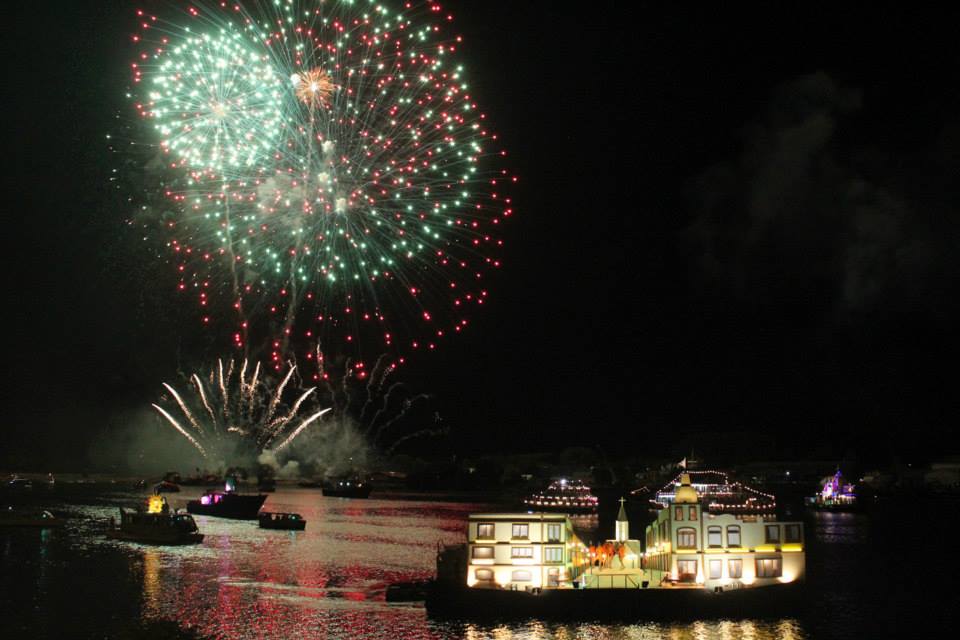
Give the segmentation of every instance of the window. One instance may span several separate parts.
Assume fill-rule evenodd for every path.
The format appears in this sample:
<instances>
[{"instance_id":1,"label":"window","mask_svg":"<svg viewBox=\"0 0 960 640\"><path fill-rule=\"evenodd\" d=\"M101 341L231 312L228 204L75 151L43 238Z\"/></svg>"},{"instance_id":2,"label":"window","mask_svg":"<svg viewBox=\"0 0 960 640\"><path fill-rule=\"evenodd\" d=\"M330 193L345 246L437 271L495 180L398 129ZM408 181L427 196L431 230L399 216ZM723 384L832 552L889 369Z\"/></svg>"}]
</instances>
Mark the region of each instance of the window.
<instances>
[{"instance_id":1,"label":"window","mask_svg":"<svg viewBox=\"0 0 960 640\"><path fill-rule=\"evenodd\" d=\"M511 578L513 582L527 582L532 580L532 575L530 571L524 570L519 570L517 571L513 571Z\"/></svg>"},{"instance_id":2,"label":"window","mask_svg":"<svg viewBox=\"0 0 960 640\"><path fill-rule=\"evenodd\" d=\"M495 536L495 525L492 523L479 523L477 526L477 539L493 539Z\"/></svg>"},{"instance_id":3,"label":"window","mask_svg":"<svg viewBox=\"0 0 960 640\"><path fill-rule=\"evenodd\" d=\"M678 579L681 581L688 581L692 582L696 579L697 567L697 560L678 560Z\"/></svg>"},{"instance_id":4,"label":"window","mask_svg":"<svg viewBox=\"0 0 960 640\"><path fill-rule=\"evenodd\" d=\"M727 543L729 547L741 547L741 530L739 525L731 525L727 527Z\"/></svg>"},{"instance_id":5,"label":"window","mask_svg":"<svg viewBox=\"0 0 960 640\"><path fill-rule=\"evenodd\" d=\"M550 563L558 563L563 562L563 547L545 547L545 562Z\"/></svg>"},{"instance_id":6,"label":"window","mask_svg":"<svg viewBox=\"0 0 960 640\"><path fill-rule=\"evenodd\" d=\"M784 525L785 542L794 543L801 542L801 526L798 522L794 524L788 524Z\"/></svg>"},{"instance_id":7,"label":"window","mask_svg":"<svg viewBox=\"0 0 960 640\"><path fill-rule=\"evenodd\" d=\"M683 507L681 506L676 506L675 509L674 519L678 521L684 520L683 519Z\"/></svg>"},{"instance_id":8,"label":"window","mask_svg":"<svg viewBox=\"0 0 960 640\"><path fill-rule=\"evenodd\" d=\"M682 528L677 531L677 547L681 549L696 549L696 531L692 528Z\"/></svg>"},{"instance_id":9,"label":"window","mask_svg":"<svg viewBox=\"0 0 960 640\"><path fill-rule=\"evenodd\" d=\"M765 528L765 539L766 543L773 543L775 544L780 542L780 529L779 525L767 525Z\"/></svg>"},{"instance_id":10,"label":"window","mask_svg":"<svg viewBox=\"0 0 960 640\"><path fill-rule=\"evenodd\" d=\"M547 570L547 583L549 587L558 587L560 580L560 570L556 568L552 568Z\"/></svg>"},{"instance_id":11,"label":"window","mask_svg":"<svg viewBox=\"0 0 960 640\"><path fill-rule=\"evenodd\" d=\"M529 538L529 524L521 524L514 523L512 526L512 538Z\"/></svg>"},{"instance_id":12,"label":"window","mask_svg":"<svg viewBox=\"0 0 960 640\"><path fill-rule=\"evenodd\" d=\"M494 559L494 547L490 546L474 546L472 549L472 559Z\"/></svg>"},{"instance_id":13,"label":"window","mask_svg":"<svg viewBox=\"0 0 960 640\"><path fill-rule=\"evenodd\" d=\"M711 559L709 562L709 575L710 579L718 579L722 578L722 560L718 559Z\"/></svg>"},{"instance_id":14,"label":"window","mask_svg":"<svg viewBox=\"0 0 960 640\"><path fill-rule=\"evenodd\" d=\"M688 509L688 519L691 521L695 521L697 518L697 508L694 506L690 506Z\"/></svg>"},{"instance_id":15,"label":"window","mask_svg":"<svg viewBox=\"0 0 960 640\"><path fill-rule=\"evenodd\" d=\"M766 577L780 577L782 574L782 564L780 558L756 559L756 576L761 578Z\"/></svg>"},{"instance_id":16,"label":"window","mask_svg":"<svg viewBox=\"0 0 960 640\"><path fill-rule=\"evenodd\" d=\"M742 559L732 559L728 561L728 574L731 579L740 579L742 576Z\"/></svg>"},{"instance_id":17,"label":"window","mask_svg":"<svg viewBox=\"0 0 960 640\"><path fill-rule=\"evenodd\" d=\"M490 569L475 569L475 577L477 581L493 581L494 577L493 571Z\"/></svg>"},{"instance_id":18,"label":"window","mask_svg":"<svg viewBox=\"0 0 960 640\"><path fill-rule=\"evenodd\" d=\"M722 528L718 526L712 526L708 528L708 547L722 547Z\"/></svg>"},{"instance_id":19,"label":"window","mask_svg":"<svg viewBox=\"0 0 960 640\"><path fill-rule=\"evenodd\" d=\"M533 547L527 547L515 546L511 548L511 558L526 558L533 559Z\"/></svg>"},{"instance_id":20,"label":"window","mask_svg":"<svg viewBox=\"0 0 960 640\"><path fill-rule=\"evenodd\" d=\"M562 541L562 529L560 524L547 524L547 540L551 542L558 542Z\"/></svg>"}]
</instances>

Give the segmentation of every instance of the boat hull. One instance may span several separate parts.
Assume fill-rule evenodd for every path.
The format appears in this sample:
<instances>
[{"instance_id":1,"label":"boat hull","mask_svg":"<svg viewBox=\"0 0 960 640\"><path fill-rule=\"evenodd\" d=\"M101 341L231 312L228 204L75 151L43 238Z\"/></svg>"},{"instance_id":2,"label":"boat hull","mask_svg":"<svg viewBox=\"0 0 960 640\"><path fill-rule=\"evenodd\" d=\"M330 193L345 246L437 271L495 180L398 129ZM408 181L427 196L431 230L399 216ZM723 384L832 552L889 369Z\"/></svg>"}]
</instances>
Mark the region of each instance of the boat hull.
<instances>
[{"instance_id":1,"label":"boat hull","mask_svg":"<svg viewBox=\"0 0 960 640\"><path fill-rule=\"evenodd\" d=\"M372 485L366 483L360 487L354 486L335 486L326 484L322 486L322 494L327 497L359 498L364 499L369 498L372 491Z\"/></svg>"},{"instance_id":2,"label":"boat hull","mask_svg":"<svg viewBox=\"0 0 960 640\"><path fill-rule=\"evenodd\" d=\"M200 500L192 500L187 503L187 512L196 515L203 515L233 519L258 520L258 513L268 496L260 494L246 495L229 493L223 495L219 501L204 505Z\"/></svg>"},{"instance_id":3,"label":"boat hull","mask_svg":"<svg viewBox=\"0 0 960 640\"><path fill-rule=\"evenodd\" d=\"M20 517L12 517L10 518L0 518L0 527L22 527L45 528L55 528L65 526L65 521L58 518L42 518Z\"/></svg>"},{"instance_id":4,"label":"boat hull","mask_svg":"<svg viewBox=\"0 0 960 640\"><path fill-rule=\"evenodd\" d=\"M455 588L435 582L427 591L426 608L430 617L466 619L479 621L536 617L541 619L572 620L614 619L627 621L719 618L738 619L795 614L804 605L803 583L740 589L715 593L702 589L559 589L545 590L538 594L497 589Z\"/></svg>"},{"instance_id":5,"label":"boat hull","mask_svg":"<svg viewBox=\"0 0 960 640\"><path fill-rule=\"evenodd\" d=\"M301 531L305 530L306 521L302 520L298 522L288 523L265 523L262 519L259 524L259 528L263 529L280 530L286 530Z\"/></svg>"},{"instance_id":6,"label":"boat hull","mask_svg":"<svg viewBox=\"0 0 960 640\"><path fill-rule=\"evenodd\" d=\"M202 543L205 534L195 533L179 533L173 536L154 533L144 533L130 532L118 530L110 530L106 535L110 539L147 544L176 546Z\"/></svg>"}]
</instances>

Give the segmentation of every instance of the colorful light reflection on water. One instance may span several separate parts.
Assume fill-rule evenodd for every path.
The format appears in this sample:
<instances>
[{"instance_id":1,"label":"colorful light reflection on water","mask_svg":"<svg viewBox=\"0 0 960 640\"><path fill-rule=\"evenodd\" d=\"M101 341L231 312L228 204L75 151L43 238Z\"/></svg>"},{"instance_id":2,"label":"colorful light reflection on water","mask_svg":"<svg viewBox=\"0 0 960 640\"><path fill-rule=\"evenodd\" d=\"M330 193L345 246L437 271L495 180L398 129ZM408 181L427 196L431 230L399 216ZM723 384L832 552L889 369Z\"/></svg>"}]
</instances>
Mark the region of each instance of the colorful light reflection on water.
<instances>
[{"instance_id":1,"label":"colorful light reflection on water","mask_svg":"<svg viewBox=\"0 0 960 640\"><path fill-rule=\"evenodd\" d=\"M0 637L141 637L144 626L169 625L151 637L175 638L178 630L214 638L460 638L535 639L614 638L739 639L854 637L867 628L897 628L898 620L911 621L896 612L917 593L936 594L941 590L919 590L906 576L898 585L871 579L883 567L882 551L890 548L895 529L877 522L895 522L896 513L879 520L853 514L817 514L807 523L811 555L808 567L811 611L786 620L728 620L670 624L554 624L535 620L504 625L430 620L421 604L385 603L385 589L392 582L431 578L437 544L462 542L466 514L490 506L447 502L323 498L318 490L282 489L268 498L267 509L301 513L308 521L306 532L260 530L255 522L195 517L206 540L192 547L151 547L106 540L103 535L108 519L143 495L101 490L49 501L44 506L71 517L66 530L0 532L0 603L4 603L4 615L0 616ZM199 490L167 497L175 508L199 494ZM928 572L921 579L928 584L937 577ZM924 539L919 532L909 541L916 545Z\"/></svg>"}]
</instances>

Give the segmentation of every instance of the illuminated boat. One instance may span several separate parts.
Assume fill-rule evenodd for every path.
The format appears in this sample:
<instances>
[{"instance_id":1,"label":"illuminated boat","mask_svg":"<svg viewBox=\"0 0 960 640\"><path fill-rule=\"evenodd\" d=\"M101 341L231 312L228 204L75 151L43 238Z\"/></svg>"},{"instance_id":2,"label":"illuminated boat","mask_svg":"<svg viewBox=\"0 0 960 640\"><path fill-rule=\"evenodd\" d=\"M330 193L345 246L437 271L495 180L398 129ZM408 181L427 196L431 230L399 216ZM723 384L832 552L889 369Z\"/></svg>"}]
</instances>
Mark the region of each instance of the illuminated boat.
<instances>
[{"instance_id":1,"label":"illuminated boat","mask_svg":"<svg viewBox=\"0 0 960 640\"><path fill-rule=\"evenodd\" d=\"M685 470L674 477L651 498L651 506L656 510L670 507L674 501L684 475L688 476L691 484L702 502L708 513L771 514L776 511L776 500L774 495L758 490L738 481L731 481L727 473L713 470Z\"/></svg>"},{"instance_id":2,"label":"illuminated boat","mask_svg":"<svg viewBox=\"0 0 960 640\"><path fill-rule=\"evenodd\" d=\"M296 530L305 530L306 522L300 514L294 513L266 512L260 512L258 517L259 521L259 527L263 529Z\"/></svg>"},{"instance_id":3,"label":"illuminated boat","mask_svg":"<svg viewBox=\"0 0 960 640\"><path fill-rule=\"evenodd\" d=\"M529 508L539 511L566 513L593 513L597 510L598 499L582 481L562 478L551 483L546 490L531 495L523 499L523 503Z\"/></svg>"},{"instance_id":4,"label":"illuminated boat","mask_svg":"<svg viewBox=\"0 0 960 640\"><path fill-rule=\"evenodd\" d=\"M118 527L111 527L105 535L112 539L149 544L168 545L177 545L196 544L203 541L204 535L199 532L195 520L188 514L171 512L162 496L154 495L149 499L147 511L120 509L120 521Z\"/></svg>"},{"instance_id":5,"label":"illuminated boat","mask_svg":"<svg viewBox=\"0 0 960 640\"><path fill-rule=\"evenodd\" d=\"M368 498L373 488L372 484L369 481L358 474L336 476L324 479L321 484L322 494L327 497Z\"/></svg>"},{"instance_id":6,"label":"illuminated boat","mask_svg":"<svg viewBox=\"0 0 960 640\"><path fill-rule=\"evenodd\" d=\"M227 480L224 491L208 490L196 500L192 500L187 503L187 511L192 514L213 516L234 519L257 519L260 510L268 496L261 494L240 494L235 491L235 482L232 478Z\"/></svg>"},{"instance_id":7,"label":"illuminated boat","mask_svg":"<svg viewBox=\"0 0 960 640\"><path fill-rule=\"evenodd\" d=\"M854 485L846 482L838 468L834 475L822 479L823 485L821 491L816 495L806 499L807 505L819 510L840 511L851 511L857 509L857 501Z\"/></svg>"}]
</instances>

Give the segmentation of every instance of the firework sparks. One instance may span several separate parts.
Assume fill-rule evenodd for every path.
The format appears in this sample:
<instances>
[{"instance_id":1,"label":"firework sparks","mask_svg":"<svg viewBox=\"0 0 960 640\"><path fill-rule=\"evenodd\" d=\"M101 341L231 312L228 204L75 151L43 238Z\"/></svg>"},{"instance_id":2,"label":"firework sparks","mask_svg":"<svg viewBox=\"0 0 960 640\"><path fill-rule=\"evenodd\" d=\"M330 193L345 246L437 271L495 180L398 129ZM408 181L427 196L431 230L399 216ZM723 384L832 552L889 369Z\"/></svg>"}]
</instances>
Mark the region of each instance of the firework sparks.
<instances>
[{"instance_id":1,"label":"firework sparks","mask_svg":"<svg viewBox=\"0 0 960 640\"><path fill-rule=\"evenodd\" d=\"M259 362L249 380L245 380L248 362L244 362L235 377L233 362L230 360L225 372L223 360L219 360L208 376L212 384L211 389L206 389L201 376L195 373L189 376L190 386L196 392L193 398L182 396L170 383L162 383L183 417L192 427L192 431L184 427L176 417L158 404L152 405L161 416L199 451L203 457L224 460L239 450L251 454L262 452L276 439L286 435L277 449L286 448L311 425L321 418L329 409L316 410L288 434L288 428L294 423L306 401L314 394L316 388L308 388L298 393L289 405L284 394L295 371L293 365L279 384L274 389L267 378L261 379ZM209 418L209 427L204 429L202 416ZM217 429L217 423L225 425L224 429ZM280 410L280 416L273 417Z\"/></svg>"},{"instance_id":2,"label":"firework sparks","mask_svg":"<svg viewBox=\"0 0 960 640\"><path fill-rule=\"evenodd\" d=\"M320 106L329 107L330 99L336 87L328 74L323 69L312 69L302 73L294 74L291 79L294 85L297 98L303 103L314 109Z\"/></svg>"},{"instance_id":3,"label":"firework sparks","mask_svg":"<svg viewBox=\"0 0 960 640\"><path fill-rule=\"evenodd\" d=\"M514 211L508 190L517 177L499 164L506 154L472 92L460 55L462 38L452 30L452 18L432 0L408 3L302 0L267 3L243 1L205 4L165 17L141 13L136 41L144 47L133 67L133 102L155 129L149 141L159 145L171 178L164 183L176 219L165 228L182 292L196 291L204 325L229 327L235 346L247 349L252 340L268 339L270 366L279 372L303 345L318 339L337 354L352 354L359 372L365 355L435 349L446 338L468 329L470 314L488 301L487 275L501 266L499 230Z\"/></svg>"}]
</instances>

